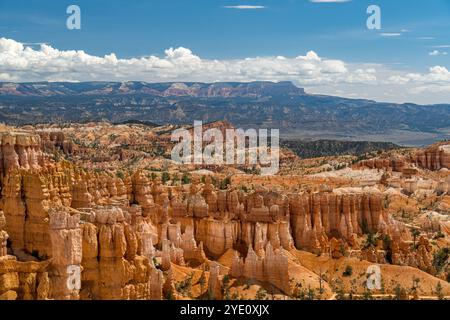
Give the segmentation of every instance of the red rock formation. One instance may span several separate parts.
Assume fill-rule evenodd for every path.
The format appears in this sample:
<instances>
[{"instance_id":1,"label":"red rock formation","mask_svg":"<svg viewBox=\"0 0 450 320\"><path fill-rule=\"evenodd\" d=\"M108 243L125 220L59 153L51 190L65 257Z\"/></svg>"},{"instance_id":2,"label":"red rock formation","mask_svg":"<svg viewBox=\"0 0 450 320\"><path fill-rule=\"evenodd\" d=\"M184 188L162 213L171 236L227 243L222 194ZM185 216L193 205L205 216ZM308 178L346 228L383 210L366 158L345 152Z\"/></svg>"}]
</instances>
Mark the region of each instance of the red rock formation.
<instances>
[{"instance_id":1,"label":"red rock formation","mask_svg":"<svg viewBox=\"0 0 450 320\"><path fill-rule=\"evenodd\" d=\"M193 260L200 264L206 261L206 257L203 248L203 243L201 242L197 245L194 235L194 231L192 226L187 226L180 240L181 240L180 245L183 250L184 260L187 261L191 261Z\"/></svg>"},{"instance_id":2,"label":"red rock formation","mask_svg":"<svg viewBox=\"0 0 450 320\"><path fill-rule=\"evenodd\" d=\"M65 154L71 154L76 153L76 147L71 141L67 139L62 131L39 131L38 133L41 139L42 149L46 152L51 152L57 150L61 150Z\"/></svg>"},{"instance_id":3,"label":"red rock formation","mask_svg":"<svg viewBox=\"0 0 450 320\"><path fill-rule=\"evenodd\" d=\"M31 169L38 169L43 164L44 156L40 148L40 138L39 136L26 133L0 133L1 146L0 155L0 175L3 176L12 170L21 168L26 170Z\"/></svg>"},{"instance_id":4,"label":"red rock formation","mask_svg":"<svg viewBox=\"0 0 450 320\"><path fill-rule=\"evenodd\" d=\"M418 268L427 272L433 272L432 259L431 246L428 240L422 236L419 239L416 249L412 249L410 245L402 241L394 241L391 246L392 256L392 263L398 265L406 265Z\"/></svg>"},{"instance_id":5,"label":"red rock formation","mask_svg":"<svg viewBox=\"0 0 450 320\"><path fill-rule=\"evenodd\" d=\"M174 244L170 242L171 241L166 239L162 241L162 253L161 251L162 262L161 269L165 271L170 269L171 267L171 263L174 263L180 265L185 265L183 254L183 250L181 248L177 248Z\"/></svg>"},{"instance_id":6,"label":"red rock formation","mask_svg":"<svg viewBox=\"0 0 450 320\"><path fill-rule=\"evenodd\" d=\"M450 145L448 142L444 142L433 145L426 149L417 151L414 157L413 156L413 161L420 167L425 169L434 170L440 170L441 168L445 168L450 169Z\"/></svg>"},{"instance_id":7,"label":"red rock formation","mask_svg":"<svg viewBox=\"0 0 450 320\"><path fill-rule=\"evenodd\" d=\"M148 179L141 171L135 174L132 179L133 190L134 200L142 207L144 216L148 216L149 215L155 218L154 216L156 213L156 208L152 194L152 188Z\"/></svg>"},{"instance_id":8,"label":"red rock formation","mask_svg":"<svg viewBox=\"0 0 450 320\"><path fill-rule=\"evenodd\" d=\"M55 207L50 210L49 215L50 219L49 226L49 232L51 244L51 248L52 266L50 275L51 287L51 297L55 299L79 299L79 292L81 285L82 239L82 231L79 223L80 219L80 214L71 215L65 207Z\"/></svg>"},{"instance_id":9,"label":"red rock formation","mask_svg":"<svg viewBox=\"0 0 450 320\"><path fill-rule=\"evenodd\" d=\"M83 224L83 255L82 266L87 271L83 273L82 290L82 298L105 299L160 299L162 290L162 274L154 268L152 260L154 249L151 243L152 233L146 226L147 222L134 216L137 212L128 213L114 207L99 207L90 212L88 218L91 222Z\"/></svg>"},{"instance_id":10,"label":"red rock formation","mask_svg":"<svg viewBox=\"0 0 450 320\"><path fill-rule=\"evenodd\" d=\"M17 261L14 256L5 256L0 258L0 300L13 300L17 299L24 300L44 300L48 298L50 293L49 277L47 271L49 267L49 261L39 262L32 261L24 262Z\"/></svg>"},{"instance_id":11,"label":"red rock formation","mask_svg":"<svg viewBox=\"0 0 450 320\"><path fill-rule=\"evenodd\" d=\"M255 279L259 281L270 283L287 294L290 294L291 290L289 281L288 260L281 250L277 249L274 251L270 243L267 243L266 248L260 252L260 257L250 246L246 258L242 259L235 255L230 271L230 276L237 278Z\"/></svg>"},{"instance_id":12,"label":"red rock formation","mask_svg":"<svg viewBox=\"0 0 450 320\"><path fill-rule=\"evenodd\" d=\"M22 187L22 175L17 171L11 171L3 178L2 199L2 205L5 217L6 217L6 231L8 232L13 250L20 250L25 248L25 229L26 207L21 195Z\"/></svg>"},{"instance_id":13,"label":"red rock formation","mask_svg":"<svg viewBox=\"0 0 450 320\"><path fill-rule=\"evenodd\" d=\"M364 233L370 232L393 233L394 223L383 210L382 199L381 194L345 194L325 193L305 194L299 194L291 195L290 200L291 213L290 213L293 236L297 248L306 248L312 250L318 250L325 251L328 242L328 238L333 237L340 238L350 241L354 234L361 236Z\"/></svg>"},{"instance_id":14,"label":"red rock formation","mask_svg":"<svg viewBox=\"0 0 450 320\"><path fill-rule=\"evenodd\" d=\"M6 220L3 211L0 211L0 258L5 257L7 254L7 246L8 234L4 229L6 225Z\"/></svg>"},{"instance_id":15,"label":"red rock formation","mask_svg":"<svg viewBox=\"0 0 450 320\"><path fill-rule=\"evenodd\" d=\"M144 171L117 174L113 171L94 172L88 168L80 169L67 161L51 162L39 147L69 149L60 136L45 136L41 144L38 136L23 134L2 134L1 138L0 163L2 194L0 212L0 296L23 299L161 299L163 295L173 291L173 276L178 271L174 264L188 268L222 256L229 248L247 253L246 259L234 258L230 273L235 277L251 278L274 285L286 294L290 293L287 252L295 247L318 253L329 253L334 258L350 255L378 263L386 263L386 250L380 246L358 250L358 238L369 232L389 235L392 240L392 261L396 264L413 266L432 273L432 248L425 238L419 239L418 246L414 251L405 241L406 226L392 219L384 208L381 193L373 192L320 188L320 192L304 192L289 194L285 191L271 190L267 186L255 186L251 192L236 189L218 190L207 176L203 185L196 176L188 186L165 186L158 177L151 183ZM210 293L221 298L221 277L217 264L210 266ZM401 168L401 162L382 163L374 161L374 168ZM433 155L430 167L435 168L446 163L446 157ZM436 184L438 193L445 194L446 184ZM15 256L7 256L9 249Z\"/></svg>"},{"instance_id":16,"label":"red rock formation","mask_svg":"<svg viewBox=\"0 0 450 320\"><path fill-rule=\"evenodd\" d=\"M208 294L210 299L220 300L223 298L222 289L222 283L219 277L220 267L217 262L211 262L209 268L210 269L210 273L208 285Z\"/></svg>"},{"instance_id":17,"label":"red rock formation","mask_svg":"<svg viewBox=\"0 0 450 320\"><path fill-rule=\"evenodd\" d=\"M354 165L354 168L366 168L370 169L391 170L397 172L402 172L406 165L406 161L405 160L401 158L396 158L395 157L388 159L378 158L363 160Z\"/></svg>"}]
</instances>

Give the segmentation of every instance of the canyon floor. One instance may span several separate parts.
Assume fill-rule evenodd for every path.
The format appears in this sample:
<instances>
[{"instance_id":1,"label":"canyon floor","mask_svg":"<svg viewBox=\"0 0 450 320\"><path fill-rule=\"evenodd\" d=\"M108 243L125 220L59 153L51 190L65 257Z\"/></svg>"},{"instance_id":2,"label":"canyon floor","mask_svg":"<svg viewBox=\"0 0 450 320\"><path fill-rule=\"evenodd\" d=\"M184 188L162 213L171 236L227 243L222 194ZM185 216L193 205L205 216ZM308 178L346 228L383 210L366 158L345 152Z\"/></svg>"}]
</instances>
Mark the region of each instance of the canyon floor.
<instances>
[{"instance_id":1,"label":"canyon floor","mask_svg":"<svg viewBox=\"0 0 450 320\"><path fill-rule=\"evenodd\" d=\"M260 167L247 165L225 166L178 164L169 159L172 148L171 132L182 125L152 126L132 123L116 125L105 122L15 126L0 126L0 299L46 300L53 299L298 299L306 300L324 299L400 299L450 299L450 142L437 143L424 148L405 148L369 152L359 155L344 155L304 159L289 148L280 149L280 171L274 176L262 176ZM203 127L224 130L232 127L228 122L216 122Z\"/></svg>"}]
</instances>

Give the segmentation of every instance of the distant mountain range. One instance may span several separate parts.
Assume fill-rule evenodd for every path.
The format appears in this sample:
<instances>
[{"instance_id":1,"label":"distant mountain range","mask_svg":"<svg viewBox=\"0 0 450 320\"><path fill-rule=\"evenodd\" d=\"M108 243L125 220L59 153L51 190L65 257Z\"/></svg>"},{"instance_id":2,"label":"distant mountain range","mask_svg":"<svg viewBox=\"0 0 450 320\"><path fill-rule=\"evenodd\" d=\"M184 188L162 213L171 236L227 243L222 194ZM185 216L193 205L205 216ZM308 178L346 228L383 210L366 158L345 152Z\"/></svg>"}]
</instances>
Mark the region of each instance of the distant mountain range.
<instances>
[{"instance_id":1,"label":"distant mountain range","mask_svg":"<svg viewBox=\"0 0 450 320\"><path fill-rule=\"evenodd\" d=\"M15 83L0 83L0 95L13 96L23 96L46 97L65 95L68 96L74 95L78 96L111 95L131 95L136 94L151 95L161 97L181 96L200 97L221 97L225 98L234 97L258 97L267 96L290 95L294 96L305 94L304 89L297 87L290 82L281 82L277 83L261 81L260 82L240 83L236 82L200 83L156 83L134 82L83 82L79 83L59 82Z\"/></svg>"},{"instance_id":2,"label":"distant mountain range","mask_svg":"<svg viewBox=\"0 0 450 320\"><path fill-rule=\"evenodd\" d=\"M205 83L190 82L182 83L108 82L89 82L75 83L61 82L15 83L5 82L0 84L0 121L16 125L49 122L79 122L104 120L115 122L134 120L144 121L160 124L192 124L194 120L201 120L205 122L224 120L231 122L235 127L251 128L279 128L285 138L387 141L409 145L421 145L444 139L450 138L450 104L432 105L398 104L359 99L350 99L331 96L309 94L289 82L259 82L241 83L235 82Z\"/></svg>"}]
</instances>

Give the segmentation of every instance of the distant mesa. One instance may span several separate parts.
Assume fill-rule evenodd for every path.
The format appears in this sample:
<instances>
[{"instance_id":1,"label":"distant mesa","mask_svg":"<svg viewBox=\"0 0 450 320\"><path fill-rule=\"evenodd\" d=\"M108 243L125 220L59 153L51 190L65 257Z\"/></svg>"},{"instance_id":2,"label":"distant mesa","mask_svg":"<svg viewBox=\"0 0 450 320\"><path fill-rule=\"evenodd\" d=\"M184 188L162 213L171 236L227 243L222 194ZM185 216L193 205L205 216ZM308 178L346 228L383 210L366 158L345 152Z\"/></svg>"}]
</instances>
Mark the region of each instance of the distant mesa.
<instances>
[{"instance_id":1,"label":"distant mesa","mask_svg":"<svg viewBox=\"0 0 450 320\"><path fill-rule=\"evenodd\" d=\"M203 97L253 97L272 96L295 95L301 95L305 94L304 89L296 87L292 82L286 81L280 82L258 81L245 83L235 82L221 82L211 83L189 82L150 83L134 81L127 82L81 82L77 83L63 82L10 83L10 82L0 83L0 95L21 96L33 96L42 97L78 95L76 96L91 95L121 95L138 94L159 96L163 97L178 96Z\"/></svg>"}]
</instances>

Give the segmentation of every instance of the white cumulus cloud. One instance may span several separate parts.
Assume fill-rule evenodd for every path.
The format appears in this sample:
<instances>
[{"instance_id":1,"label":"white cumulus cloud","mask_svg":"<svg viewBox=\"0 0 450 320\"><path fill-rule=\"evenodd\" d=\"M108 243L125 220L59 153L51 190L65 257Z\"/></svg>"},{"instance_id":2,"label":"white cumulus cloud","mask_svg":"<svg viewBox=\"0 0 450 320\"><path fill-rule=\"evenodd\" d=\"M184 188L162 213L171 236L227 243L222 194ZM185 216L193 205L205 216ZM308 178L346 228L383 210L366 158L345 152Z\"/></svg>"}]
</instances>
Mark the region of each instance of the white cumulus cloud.
<instances>
[{"instance_id":1,"label":"white cumulus cloud","mask_svg":"<svg viewBox=\"0 0 450 320\"><path fill-rule=\"evenodd\" d=\"M266 7L267 6L255 5L236 5L232 6L224 6L224 8L230 9L247 10L261 9L265 9Z\"/></svg>"},{"instance_id":2,"label":"white cumulus cloud","mask_svg":"<svg viewBox=\"0 0 450 320\"><path fill-rule=\"evenodd\" d=\"M391 33L387 32L385 33L380 33L381 36L386 37L398 37L402 35L402 33L390 32Z\"/></svg>"},{"instance_id":3,"label":"white cumulus cloud","mask_svg":"<svg viewBox=\"0 0 450 320\"><path fill-rule=\"evenodd\" d=\"M401 102L410 101L421 103L450 103L450 73L446 66L434 66L424 73L394 69L382 64L358 63L350 63L337 59L326 58L313 51L291 57L283 56L259 56L240 59L204 59L188 48L167 48L161 56L152 55L132 58L120 58L114 53L101 56L92 55L82 50L60 50L47 44L36 46L28 46L12 39L0 38L0 81L127 81L168 82L194 81L205 82L228 81L239 81L243 82L260 80L275 81L290 81L312 93L331 94L342 91L342 96L368 98L377 100Z\"/></svg>"},{"instance_id":4,"label":"white cumulus cloud","mask_svg":"<svg viewBox=\"0 0 450 320\"><path fill-rule=\"evenodd\" d=\"M154 55L138 58L123 59L119 58L113 53L103 56L90 55L82 50L59 50L43 43L39 49L34 49L11 39L0 38L0 72L3 78L11 78L20 81L37 81L59 79L70 81L113 80L121 81L130 80L153 81L214 81L287 80L291 80L300 83L308 83L313 84L331 81L346 81L346 76L350 73L344 62L340 60L322 58L313 51L294 57L252 57L244 59L215 60L203 59L186 47L170 48L164 51L164 57L159 57Z\"/></svg>"},{"instance_id":5,"label":"white cumulus cloud","mask_svg":"<svg viewBox=\"0 0 450 320\"><path fill-rule=\"evenodd\" d=\"M444 51L434 50L430 52L429 53L430 56L434 56L447 55L447 52Z\"/></svg>"}]
</instances>

